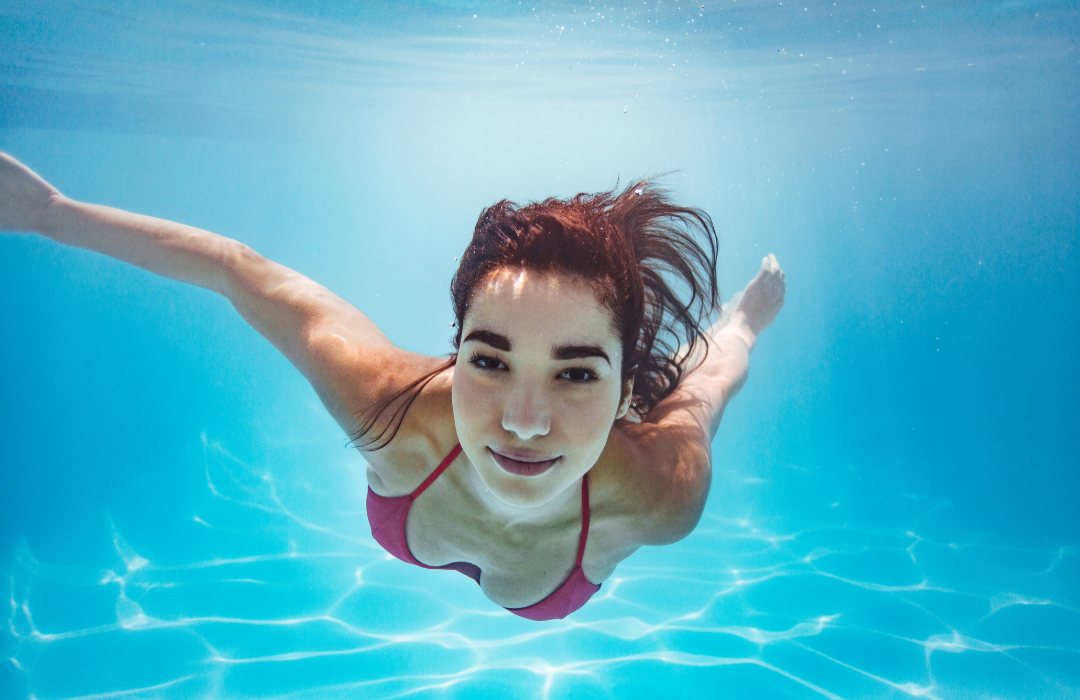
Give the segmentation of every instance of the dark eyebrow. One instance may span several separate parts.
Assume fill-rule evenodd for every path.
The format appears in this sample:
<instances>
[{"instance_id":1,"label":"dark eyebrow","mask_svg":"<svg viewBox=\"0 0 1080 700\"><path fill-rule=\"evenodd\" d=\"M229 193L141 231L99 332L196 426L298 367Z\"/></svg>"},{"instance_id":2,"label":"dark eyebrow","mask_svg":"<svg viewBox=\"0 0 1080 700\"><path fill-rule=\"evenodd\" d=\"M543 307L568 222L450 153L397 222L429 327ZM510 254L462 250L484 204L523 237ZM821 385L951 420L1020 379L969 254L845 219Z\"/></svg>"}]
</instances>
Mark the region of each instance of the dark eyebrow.
<instances>
[{"instance_id":1,"label":"dark eyebrow","mask_svg":"<svg viewBox=\"0 0 1080 700\"><path fill-rule=\"evenodd\" d=\"M596 357L602 359L611 365L611 360L605 351L598 345L561 345L553 348L552 357L557 360L569 360ZM507 337L489 330L477 329L469 333L462 342L474 341L483 343L501 351L510 352L512 348L511 342Z\"/></svg>"},{"instance_id":2,"label":"dark eyebrow","mask_svg":"<svg viewBox=\"0 0 1080 700\"><path fill-rule=\"evenodd\" d=\"M606 361L610 366L611 362L606 352L599 345L562 345L554 348L551 355L558 360L567 360L597 357Z\"/></svg>"},{"instance_id":3,"label":"dark eyebrow","mask_svg":"<svg viewBox=\"0 0 1080 700\"><path fill-rule=\"evenodd\" d=\"M463 342L475 341L484 343L496 349L507 352L511 351L511 344L508 338L502 335L486 330L478 329L469 333L465 338Z\"/></svg>"}]
</instances>

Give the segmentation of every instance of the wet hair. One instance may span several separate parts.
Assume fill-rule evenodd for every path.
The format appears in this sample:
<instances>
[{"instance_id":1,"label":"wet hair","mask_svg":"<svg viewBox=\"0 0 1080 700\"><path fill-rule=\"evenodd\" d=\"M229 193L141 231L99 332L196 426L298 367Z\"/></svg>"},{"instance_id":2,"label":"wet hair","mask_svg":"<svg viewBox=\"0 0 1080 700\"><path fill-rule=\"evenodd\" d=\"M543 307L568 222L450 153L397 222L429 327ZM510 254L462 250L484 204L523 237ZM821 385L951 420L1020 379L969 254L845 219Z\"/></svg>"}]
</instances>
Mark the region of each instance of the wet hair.
<instances>
[{"instance_id":1,"label":"wet hair","mask_svg":"<svg viewBox=\"0 0 1080 700\"><path fill-rule=\"evenodd\" d=\"M391 442L410 406L429 381L455 363L465 317L478 287L494 273L506 269L570 275L591 284L600 304L611 312L613 329L622 343L622 383L634 379L631 408L642 417L677 388L686 370L686 359L701 339L704 325L720 303L716 272L719 241L709 215L700 209L677 206L654 180L645 178L622 189L561 199L552 198L522 206L503 200L483 211L450 285L457 332L452 340L455 351L445 363L363 412L351 442L362 449L377 450Z\"/></svg>"}]
</instances>

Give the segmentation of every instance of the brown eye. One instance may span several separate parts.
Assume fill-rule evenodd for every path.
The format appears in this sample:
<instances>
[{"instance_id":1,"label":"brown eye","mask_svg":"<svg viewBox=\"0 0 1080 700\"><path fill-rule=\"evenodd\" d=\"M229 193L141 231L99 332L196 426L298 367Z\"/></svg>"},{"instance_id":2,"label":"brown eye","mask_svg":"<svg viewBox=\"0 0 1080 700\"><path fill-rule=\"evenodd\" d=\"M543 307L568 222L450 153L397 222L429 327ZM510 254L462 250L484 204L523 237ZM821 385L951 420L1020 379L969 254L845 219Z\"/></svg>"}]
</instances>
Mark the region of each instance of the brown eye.
<instances>
[{"instance_id":1,"label":"brown eye","mask_svg":"<svg viewBox=\"0 0 1080 700\"><path fill-rule=\"evenodd\" d=\"M570 368L557 375L574 383L588 383L599 380L599 376L591 370L586 368Z\"/></svg>"},{"instance_id":2,"label":"brown eye","mask_svg":"<svg viewBox=\"0 0 1080 700\"><path fill-rule=\"evenodd\" d=\"M494 371L506 369L506 365L498 359L492 357L475 354L470 357L469 363L482 370L489 371Z\"/></svg>"}]
</instances>

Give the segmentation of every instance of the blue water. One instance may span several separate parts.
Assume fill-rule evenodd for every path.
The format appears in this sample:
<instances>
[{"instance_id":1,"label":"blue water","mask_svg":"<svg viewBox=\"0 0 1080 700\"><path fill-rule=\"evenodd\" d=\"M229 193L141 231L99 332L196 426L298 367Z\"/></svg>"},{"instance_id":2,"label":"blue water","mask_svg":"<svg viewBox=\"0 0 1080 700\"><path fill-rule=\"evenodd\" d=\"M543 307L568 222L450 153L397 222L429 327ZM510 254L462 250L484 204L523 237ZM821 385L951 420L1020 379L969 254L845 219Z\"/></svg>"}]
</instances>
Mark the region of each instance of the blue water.
<instances>
[{"instance_id":1,"label":"blue water","mask_svg":"<svg viewBox=\"0 0 1080 700\"><path fill-rule=\"evenodd\" d=\"M449 279L481 208L505 197L522 201L609 188L632 177L662 172L680 200L709 210L722 237L721 283L726 297L742 287L770 251L787 271L788 305L754 352L748 385L730 407L715 443L710 503L696 532L675 546L642 549L623 563L594 600L567 620L534 624L495 608L465 576L402 565L373 544L363 512L364 466L300 375L217 297L39 237L0 234L0 589L8 601L0 628L0 698L389 698L393 697L1080 698L1080 264L1080 13L1071 2L775 2L655 0L611 5L561 2L257 3L13 2L0 5L0 145L70 196L189 223L231 236L321 282L368 313L399 346L436 355L449 351Z\"/></svg>"}]
</instances>

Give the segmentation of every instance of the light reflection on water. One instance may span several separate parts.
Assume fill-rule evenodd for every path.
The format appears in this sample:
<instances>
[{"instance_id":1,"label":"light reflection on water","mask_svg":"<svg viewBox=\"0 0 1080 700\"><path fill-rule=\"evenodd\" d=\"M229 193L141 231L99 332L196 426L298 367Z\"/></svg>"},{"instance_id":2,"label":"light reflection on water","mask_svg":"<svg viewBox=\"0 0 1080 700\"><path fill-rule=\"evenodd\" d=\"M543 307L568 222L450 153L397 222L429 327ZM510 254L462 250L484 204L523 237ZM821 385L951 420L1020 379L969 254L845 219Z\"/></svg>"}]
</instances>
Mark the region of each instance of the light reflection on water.
<instances>
[{"instance_id":1,"label":"light reflection on water","mask_svg":"<svg viewBox=\"0 0 1080 700\"><path fill-rule=\"evenodd\" d=\"M1001 697L1069 696L1075 689L1080 610L1058 602L1053 592L1075 588L1075 551L1031 551L978 542L943 542L920 536L917 523L928 513L946 506L898 495L911 528L833 521L793 532L775 532L748 519L725 518L709 509L693 536L673 547L643 550L622 565L588 606L566 620L540 624L521 620L487 602L465 577L406 566L383 552L367 535L357 474L345 474L340 483L313 483L312 478L282 478L272 466L246 464L212 439L203 441L208 499L193 520L208 533L205 549L220 554L183 562L167 562L137 550L114 528L115 564L97 570L38 560L24 543L10 577L8 628L15 641L10 658L34 698L179 697L398 697L436 691L468 696L500 691L518 697L644 697L677 687L680 695L712 696L721 688L737 695L753 687L792 697L968 697L985 691Z\"/></svg>"}]
</instances>

